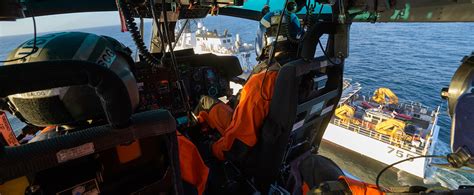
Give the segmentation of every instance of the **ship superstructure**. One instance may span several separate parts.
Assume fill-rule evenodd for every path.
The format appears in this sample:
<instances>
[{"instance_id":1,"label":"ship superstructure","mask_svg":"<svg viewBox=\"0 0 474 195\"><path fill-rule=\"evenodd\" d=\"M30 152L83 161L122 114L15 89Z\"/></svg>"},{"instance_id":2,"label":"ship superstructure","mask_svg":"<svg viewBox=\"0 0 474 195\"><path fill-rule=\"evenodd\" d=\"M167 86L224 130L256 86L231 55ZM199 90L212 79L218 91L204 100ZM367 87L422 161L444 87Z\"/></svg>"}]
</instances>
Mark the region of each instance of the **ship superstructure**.
<instances>
[{"instance_id":1,"label":"ship superstructure","mask_svg":"<svg viewBox=\"0 0 474 195\"><path fill-rule=\"evenodd\" d=\"M388 165L407 158L423 155L428 155L433 154L439 132L438 119L439 107L432 109L418 102L408 101L398 101L398 97L387 88L380 88L374 93L374 97L368 97L361 94L362 86L358 83L352 83L347 78L344 82L344 88L343 93L334 116L325 132L323 139L341 146ZM430 161L424 158L423 158L399 164L394 167L423 179L426 175L426 168Z\"/></svg>"},{"instance_id":2,"label":"ship superstructure","mask_svg":"<svg viewBox=\"0 0 474 195\"><path fill-rule=\"evenodd\" d=\"M185 26L182 34L176 45L176 50L183 49L193 48L195 53L199 54L206 53L212 53L218 55L232 55L238 57L242 66L243 71L247 72L251 71L254 65L250 59L252 56L255 58L254 50L254 46L251 44L243 42L239 34L235 34L235 36L225 29L221 34L216 29L210 30L204 25L202 20L198 19L193 19L195 20L189 21L189 24Z\"/></svg>"}]
</instances>

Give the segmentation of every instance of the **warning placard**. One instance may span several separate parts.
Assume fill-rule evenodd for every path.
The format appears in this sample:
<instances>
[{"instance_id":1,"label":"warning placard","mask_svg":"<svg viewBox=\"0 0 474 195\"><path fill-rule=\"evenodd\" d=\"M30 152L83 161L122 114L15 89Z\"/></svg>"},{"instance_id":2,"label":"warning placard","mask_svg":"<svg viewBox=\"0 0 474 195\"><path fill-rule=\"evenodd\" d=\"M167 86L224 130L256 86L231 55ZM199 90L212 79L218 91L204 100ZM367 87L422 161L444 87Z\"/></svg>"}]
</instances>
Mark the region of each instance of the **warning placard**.
<instances>
[{"instance_id":1,"label":"warning placard","mask_svg":"<svg viewBox=\"0 0 474 195\"><path fill-rule=\"evenodd\" d=\"M0 132L3 138L9 146L16 146L20 145L12 129L7 116L5 113L0 111Z\"/></svg>"},{"instance_id":2,"label":"warning placard","mask_svg":"<svg viewBox=\"0 0 474 195\"><path fill-rule=\"evenodd\" d=\"M62 163L67 161L75 159L94 153L94 147L93 143L88 143L72 148L60 150L61 151L57 152L57 157L58 163Z\"/></svg>"}]
</instances>

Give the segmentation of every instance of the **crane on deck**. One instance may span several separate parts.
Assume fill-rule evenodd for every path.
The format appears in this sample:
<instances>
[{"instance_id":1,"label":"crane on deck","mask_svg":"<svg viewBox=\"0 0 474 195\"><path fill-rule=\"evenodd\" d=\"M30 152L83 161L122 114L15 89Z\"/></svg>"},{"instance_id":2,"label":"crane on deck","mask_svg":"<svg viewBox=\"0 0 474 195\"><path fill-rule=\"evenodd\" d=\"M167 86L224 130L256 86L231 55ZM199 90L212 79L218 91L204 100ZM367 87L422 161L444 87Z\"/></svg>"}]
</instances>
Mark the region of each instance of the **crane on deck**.
<instances>
[{"instance_id":1,"label":"crane on deck","mask_svg":"<svg viewBox=\"0 0 474 195\"><path fill-rule=\"evenodd\" d=\"M343 122L347 122L353 117L355 113L355 109L352 107L346 104L342 104L341 106L337 108L335 112L335 116L342 120Z\"/></svg>"},{"instance_id":2,"label":"crane on deck","mask_svg":"<svg viewBox=\"0 0 474 195\"><path fill-rule=\"evenodd\" d=\"M374 101L380 104L398 104L398 98L393 91L392 91L388 88L380 88L376 90L375 90L372 98L373 100Z\"/></svg>"},{"instance_id":3,"label":"crane on deck","mask_svg":"<svg viewBox=\"0 0 474 195\"><path fill-rule=\"evenodd\" d=\"M403 121L391 118L392 119L389 119L379 123L375 126L375 130L379 133L386 135L388 135L393 139L399 139L401 140L406 136L404 130L406 125Z\"/></svg>"}]
</instances>

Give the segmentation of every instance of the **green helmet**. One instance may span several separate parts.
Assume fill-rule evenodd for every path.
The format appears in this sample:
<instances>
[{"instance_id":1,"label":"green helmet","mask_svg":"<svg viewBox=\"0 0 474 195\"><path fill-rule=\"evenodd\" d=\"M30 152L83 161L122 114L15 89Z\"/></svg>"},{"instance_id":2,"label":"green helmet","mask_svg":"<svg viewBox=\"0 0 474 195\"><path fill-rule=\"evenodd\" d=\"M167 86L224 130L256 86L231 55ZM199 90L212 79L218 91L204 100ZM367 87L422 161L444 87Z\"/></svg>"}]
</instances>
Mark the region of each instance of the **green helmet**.
<instances>
[{"instance_id":1,"label":"green helmet","mask_svg":"<svg viewBox=\"0 0 474 195\"><path fill-rule=\"evenodd\" d=\"M93 62L106 67L110 69L118 75L122 80L127 88L132 105L132 110L134 110L138 104L139 99L138 94L138 89L135 77L130 69L133 62L130 49L111 37L99 36L94 34L79 32L63 32L44 35L37 38L36 43L38 50L33 54L23 59L7 63L4 65L32 62L58 60L81 60ZM18 115L28 123L37 126L62 125L76 123L105 117L99 98L93 88L87 85L71 86L11 95L7 97L12 104L12 112ZM34 40L29 40L21 45L10 53L8 59L15 59L29 53L33 47Z\"/></svg>"}]
</instances>

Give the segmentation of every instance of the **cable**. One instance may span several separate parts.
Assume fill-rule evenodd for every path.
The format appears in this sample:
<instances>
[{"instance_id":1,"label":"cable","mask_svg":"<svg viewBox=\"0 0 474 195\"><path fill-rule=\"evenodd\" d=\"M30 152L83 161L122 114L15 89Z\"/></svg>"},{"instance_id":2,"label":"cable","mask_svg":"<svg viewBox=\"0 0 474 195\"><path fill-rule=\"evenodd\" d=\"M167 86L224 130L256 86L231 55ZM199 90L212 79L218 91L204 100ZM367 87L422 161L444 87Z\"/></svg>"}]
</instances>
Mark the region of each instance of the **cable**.
<instances>
[{"instance_id":1,"label":"cable","mask_svg":"<svg viewBox=\"0 0 474 195\"><path fill-rule=\"evenodd\" d=\"M264 77L262 81L260 91L260 95L262 98L263 99L266 101L271 101L272 99L273 98L268 98L264 96L263 92L263 88L267 75L269 67L268 65L265 71Z\"/></svg>"},{"instance_id":2,"label":"cable","mask_svg":"<svg viewBox=\"0 0 474 195\"><path fill-rule=\"evenodd\" d=\"M33 24L33 47L30 53L27 54L21 57L14 59L9 60L1 61L0 62L1 63L11 62L24 59L29 56L30 56L38 51L37 44L37 30L35 16L34 12L32 7L26 6L27 8L28 11L29 9L32 18Z\"/></svg>"},{"instance_id":3,"label":"cable","mask_svg":"<svg viewBox=\"0 0 474 195\"><path fill-rule=\"evenodd\" d=\"M275 53L275 48L277 44L279 36L281 32L281 27L283 19L283 13L284 15L287 8L288 0L285 0L285 4L283 9L282 14L280 17L280 19L277 27L276 38L274 42L272 44L272 48L270 52L269 61L270 64L273 60Z\"/></svg>"},{"instance_id":4,"label":"cable","mask_svg":"<svg viewBox=\"0 0 474 195\"><path fill-rule=\"evenodd\" d=\"M160 36L161 42L160 40L161 46L158 46L152 39L152 42L155 46L160 48L162 55L161 59L160 59L162 64L165 58L165 44L164 46L165 40L163 34L161 30L161 24L155 10L154 1L150 0L149 2L152 15L156 28L159 38Z\"/></svg>"},{"instance_id":5,"label":"cable","mask_svg":"<svg viewBox=\"0 0 474 195\"><path fill-rule=\"evenodd\" d=\"M383 173L390 168L396 165L404 162L409 161L420 158L442 158L446 159L446 156L430 155L426 155L422 156L418 156L409 158L402 160L399 161L389 165L383 169L379 172L376 178L376 185L378 189L381 189L379 183L380 178Z\"/></svg>"},{"instance_id":6,"label":"cable","mask_svg":"<svg viewBox=\"0 0 474 195\"><path fill-rule=\"evenodd\" d=\"M326 51L323 47L320 39L319 41L318 39L318 43L324 55L330 63L337 66L342 65L342 61L341 59L341 63L336 63L331 60ZM320 4L320 9L315 19L315 21L319 20L319 18L322 12L324 5L325 4Z\"/></svg>"},{"instance_id":7,"label":"cable","mask_svg":"<svg viewBox=\"0 0 474 195\"><path fill-rule=\"evenodd\" d=\"M191 107L189 103L189 98L185 87L184 86L183 82L180 78L179 70L178 70L176 57L174 53L173 47L171 39L169 35L168 24L169 26L167 15L167 11L165 6L166 4L166 0L162 0L162 4L163 20L164 20L163 27L164 33L163 33L166 37L169 46L169 50L171 57L172 65L176 74L176 80L177 78L180 94L182 98L183 104L185 107L186 111L190 111L188 113L188 115L191 119L193 117L190 117L191 113ZM150 1L155 1L153 0L152 0ZM164 53L163 56L165 55Z\"/></svg>"},{"instance_id":8,"label":"cable","mask_svg":"<svg viewBox=\"0 0 474 195\"><path fill-rule=\"evenodd\" d=\"M320 19L319 18L322 12L323 8L325 4L320 3L322 4L320 4L320 9L317 16L316 17L315 21L316 19L316 21Z\"/></svg>"},{"instance_id":9,"label":"cable","mask_svg":"<svg viewBox=\"0 0 474 195\"><path fill-rule=\"evenodd\" d=\"M172 65L174 68L176 73L177 79L178 80L180 80L178 71L177 66L176 56L174 55L174 51L172 47L172 43L171 39L169 35L168 24L166 6L165 8L166 2L166 0L162 0L162 4L163 20L163 28L164 32L162 33L165 37L166 41L167 40L170 51ZM154 0L150 0L153 2L154 2Z\"/></svg>"},{"instance_id":10,"label":"cable","mask_svg":"<svg viewBox=\"0 0 474 195\"><path fill-rule=\"evenodd\" d=\"M175 42L174 41L172 48L173 48L173 52L183 32L189 21L189 19L186 19L184 24L183 26L178 33L178 36L176 37ZM163 53L162 60L165 58L166 54L166 48Z\"/></svg>"},{"instance_id":11,"label":"cable","mask_svg":"<svg viewBox=\"0 0 474 195\"><path fill-rule=\"evenodd\" d=\"M330 63L337 66L342 65L342 61L341 59L341 63L336 63L332 61L328 55L325 50L322 46L321 42L319 39L318 44L320 47L323 53L327 59Z\"/></svg>"},{"instance_id":12,"label":"cable","mask_svg":"<svg viewBox=\"0 0 474 195\"><path fill-rule=\"evenodd\" d=\"M280 18L277 29L276 38L274 42L272 42L272 47L269 55L268 64L265 71L264 77L261 84L260 92L260 96L266 101L271 101L271 98L268 98L263 95L263 87L267 76L268 70L270 66L272 63L275 53L275 48L277 44L281 29L281 26L285 12L287 8L288 0L285 0L285 4L281 15Z\"/></svg>"},{"instance_id":13,"label":"cable","mask_svg":"<svg viewBox=\"0 0 474 195\"><path fill-rule=\"evenodd\" d=\"M138 50L143 57L146 62L156 68L163 68L159 60L152 55L147 48L139 31L138 32L137 24L136 24L134 19L131 14L132 13L132 9L130 4L129 3L125 3L125 0L118 0L117 3L118 4L118 8L122 13L124 17L126 22L127 28L129 30L133 40L137 46Z\"/></svg>"},{"instance_id":14,"label":"cable","mask_svg":"<svg viewBox=\"0 0 474 195\"><path fill-rule=\"evenodd\" d=\"M184 24L183 25L183 26L178 33L178 37L177 35L174 45L173 43L173 49L175 48L181 36L189 22L189 19L186 19Z\"/></svg>"}]
</instances>

